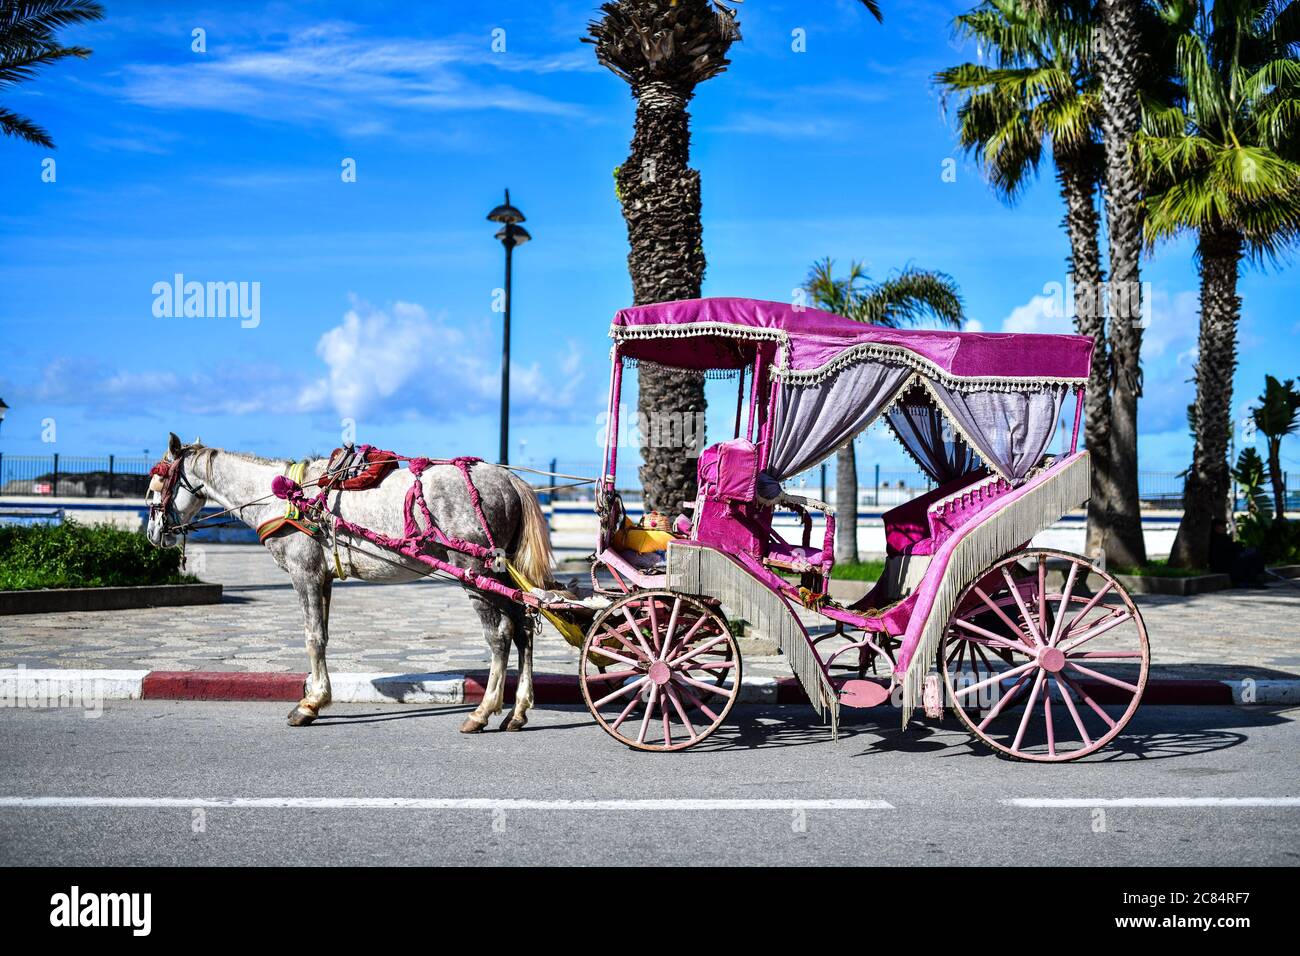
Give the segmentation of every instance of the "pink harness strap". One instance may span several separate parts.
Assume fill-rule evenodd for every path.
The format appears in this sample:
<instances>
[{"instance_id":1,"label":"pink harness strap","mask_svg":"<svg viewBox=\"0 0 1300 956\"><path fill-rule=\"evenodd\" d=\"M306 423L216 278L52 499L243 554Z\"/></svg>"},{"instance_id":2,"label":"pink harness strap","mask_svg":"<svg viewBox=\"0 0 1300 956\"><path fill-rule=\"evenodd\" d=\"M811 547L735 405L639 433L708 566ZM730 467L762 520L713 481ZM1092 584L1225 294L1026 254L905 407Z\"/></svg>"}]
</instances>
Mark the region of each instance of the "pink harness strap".
<instances>
[{"instance_id":1,"label":"pink harness strap","mask_svg":"<svg viewBox=\"0 0 1300 956\"><path fill-rule=\"evenodd\" d=\"M272 482L272 492L278 497L289 501L300 508L317 510L333 518L335 530L341 529L387 549L395 551L454 577L466 584L501 595L513 601L535 606L540 603L536 596L505 584L489 576L453 565L424 552L424 547L430 543L489 562L495 568L500 555L482 506L481 498L471 476L471 467L483 459L464 456L452 459L405 458L414 479L405 497L403 538L393 538L353 523L328 509L326 489L309 501L299 483L279 475ZM470 499L488 545L484 546L446 533L436 525L424 497L421 476L428 466L454 464L462 473ZM416 515L417 505L426 526L421 530Z\"/></svg>"}]
</instances>

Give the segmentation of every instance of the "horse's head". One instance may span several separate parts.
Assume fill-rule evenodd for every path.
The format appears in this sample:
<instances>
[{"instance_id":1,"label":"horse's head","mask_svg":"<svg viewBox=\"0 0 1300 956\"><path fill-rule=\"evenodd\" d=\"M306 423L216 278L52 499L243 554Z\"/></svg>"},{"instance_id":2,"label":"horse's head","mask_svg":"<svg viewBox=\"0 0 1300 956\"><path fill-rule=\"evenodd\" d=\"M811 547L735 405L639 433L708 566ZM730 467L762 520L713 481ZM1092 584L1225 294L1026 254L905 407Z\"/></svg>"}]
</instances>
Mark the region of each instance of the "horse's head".
<instances>
[{"instance_id":1,"label":"horse's head","mask_svg":"<svg viewBox=\"0 0 1300 956\"><path fill-rule=\"evenodd\" d=\"M151 480L146 496L149 512L146 536L157 547L171 547L176 545L178 535L184 535L186 528L207 502L203 485L194 481L190 473L195 452L204 448L197 439L193 444L186 445L172 432L169 437L167 454L151 469Z\"/></svg>"}]
</instances>

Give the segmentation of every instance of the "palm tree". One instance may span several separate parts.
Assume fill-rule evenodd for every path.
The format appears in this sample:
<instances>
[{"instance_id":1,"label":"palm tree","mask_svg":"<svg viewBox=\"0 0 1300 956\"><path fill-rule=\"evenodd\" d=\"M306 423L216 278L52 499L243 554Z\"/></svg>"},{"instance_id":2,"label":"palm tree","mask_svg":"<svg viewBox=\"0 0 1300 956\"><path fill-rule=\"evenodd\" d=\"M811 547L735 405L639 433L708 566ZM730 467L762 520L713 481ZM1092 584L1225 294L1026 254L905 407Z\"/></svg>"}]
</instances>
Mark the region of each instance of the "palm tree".
<instances>
[{"instance_id":1,"label":"palm tree","mask_svg":"<svg viewBox=\"0 0 1300 956\"><path fill-rule=\"evenodd\" d=\"M1280 522L1285 519L1286 503L1286 483L1280 460L1280 445L1284 436L1295 433L1300 426L1300 395L1292 378L1282 382L1267 374L1265 392L1259 396L1259 406L1254 409L1252 416L1256 428L1265 436L1268 456L1268 471L1274 498L1274 512Z\"/></svg>"},{"instance_id":2,"label":"palm tree","mask_svg":"<svg viewBox=\"0 0 1300 956\"><path fill-rule=\"evenodd\" d=\"M1093 51L1094 10L1090 2L1067 2L1046 8L1026 0L988 0L955 20L957 35L976 41L985 63L965 63L937 73L934 78L946 95L960 98L957 119L961 147L977 157L997 195L1008 203L1015 203L1040 165L1045 141L1050 143L1070 246L1068 262L1077 332L1094 338L1092 370L1086 394L1086 443L1090 452L1093 493L1089 505L1087 554L1101 547L1111 496L1109 478L1110 385L1099 240L1098 191L1105 164L1100 141L1101 98Z\"/></svg>"},{"instance_id":3,"label":"palm tree","mask_svg":"<svg viewBox=\"0 0 1300 956\"><path fill-rule=\"evenodd\" d=\"M690 134L688 105L698 85L726 70L728 48L740 36L735 10L722 0L612 0L601 5L601 18L590 23L584 42L594 43L597 60L629 84L637 103L634 133L628 159L616 170L616 190L627 226L630 247L628 261L635 304L700 297L706 262L702 244L700 177L689 165ZM653 425L642 434L640 477L647 508L673 514L695 495L695 462L684 449L653 441L654 423L680 415L702 422L706 403L702 379L646 365L639 368L638 418ZM879 20L881 16L877 0L859 0Z\"/></svg>"},{"instance_id":4,"label":"palm tree","mask_svg":"<svg viewBox=\"0 0 1300 956\"><path fill-rule=\"evenodd\" d=\"M946 327L959 328L965 319L959 288L952 277L944 273L907 267L882 282L872 282L863 263L853 261L846 276L838 278L834 275L833 260L827 258L813 264L803 287L818 308L863 322L897 328L916 324L926 318L933 318ZM840 564L857 562L857 476L854 444L851 438L836 453L836 509L837 513L836 560Z\"/></svg>"},{"instance_id":5,"label":"palm tree","mask_svg":"<svg viewBox=\"0 0 1300 956\"><path fill-rule=\"evenodd\" d=\"M103 6L94 0L0 0L0 90L34 77L40 69L56 61L69 57L86 58L93 52L86 47L61 45L54 34L62 27L103 19ZM0 107L0 132L46 148L55 148L47 131L28 118L4 107Z\"/></svg>"},{"instance_id":6,"label":"palm tree","mask_svg":"<svg viewBox=\"0 0 1300 956\"><path fill-rule=\"evenodd\" d=\"M1177 102L1150 115L1139 148L1150 191L1145 203L1147 239L1152 243L1189 230L1196 235L1201 307L1195 402L1196 437L1184 492L1184 516L1170 554L1171 565L1203 568L1208 560L1211 526L1227 516L1230 475L1228 460L1233 375L1236 365L1236 333L1241 305L1236 286L1243 261L1275 261L1300 234L1300 63L1292 52L1300 36L1300 25L1271 0L1219 0L1210 9L1201 3L1194 27L1178 39L1178 65L1182 91Z\"/></svg>"},{"instance_id":7,"label":"palm tree","mask_svg":"<svg viewBox=\"0 0 1300 956\"><path fill-rule=\"evenodd\" d=\"M1132 150L1142 116L1139 74L1145 68L1146 52L1142 42L1142 16L1145 0L1098 0L1097 66L1101 82L1102 116L1101 122L1105 156L1104 191L1110 273L1107 300L1111 413L1106 538L1102 543L1110 563L1134 567L1147 562L1138 495L1137 411L1142 389L1140 361L1142 308L1139 264L1142 247L1140 182Z\"/></svg>"}]
</instances>

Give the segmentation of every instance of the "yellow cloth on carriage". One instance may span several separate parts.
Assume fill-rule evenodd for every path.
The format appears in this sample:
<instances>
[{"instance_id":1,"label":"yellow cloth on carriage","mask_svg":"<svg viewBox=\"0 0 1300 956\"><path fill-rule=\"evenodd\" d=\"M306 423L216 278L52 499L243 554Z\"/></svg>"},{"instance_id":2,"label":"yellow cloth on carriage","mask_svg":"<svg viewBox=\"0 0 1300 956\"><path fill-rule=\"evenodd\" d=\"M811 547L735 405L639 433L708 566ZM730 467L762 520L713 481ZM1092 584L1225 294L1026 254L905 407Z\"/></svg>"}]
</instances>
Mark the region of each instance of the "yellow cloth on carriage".
<instances>
[{"instance_id":1,"label":"yellow cloth on carriage","mask_svg":"<svg viewBox=\"0 0 1300 956\"><path fill-rule=\"evenodd\" d=\"M671 541L678 536L668 531L644 528L633 525L630 519L625 518L622 527L614 533L611 543L616 550L629 551L640 554L647 554L665 551Z\"/></svg>"}]
</instances>

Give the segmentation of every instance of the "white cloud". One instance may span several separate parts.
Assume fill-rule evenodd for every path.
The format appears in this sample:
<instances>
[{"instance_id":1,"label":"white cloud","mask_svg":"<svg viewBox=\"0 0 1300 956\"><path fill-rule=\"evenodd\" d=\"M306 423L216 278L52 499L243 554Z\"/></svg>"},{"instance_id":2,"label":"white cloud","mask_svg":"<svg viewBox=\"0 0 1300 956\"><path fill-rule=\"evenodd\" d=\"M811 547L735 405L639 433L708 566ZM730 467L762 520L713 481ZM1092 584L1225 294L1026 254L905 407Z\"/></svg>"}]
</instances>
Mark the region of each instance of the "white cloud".
<instances>
[{"instance_id":1,"label":"white cloud","mask_svg":"<svg viewBox=\"0 0 1300 956\"><path fill-rule=\"evenodd\" d=\"M344 315L342 323L322 334L315 349L328 371L303 388L296 403L301 410L314 411L330 407L341 416L356 418L396 415L440 414L449 418L495 410L499 404L500 365L489 357L495 345L466 332L474 326L451 326L441 318L432 318L420 304L396 302L386 311L358 302ZM573 409L580 392L582 352L570 341L557 361L511 364L512 415L560 418Z\"/></svg>"},{"instance_id":2,"label":"white cloud","mask_svg":"<svg viewBox=\"0 0 1300 956\"><path fill-rule=\"evenodd\" d=\"M1023 305L1017 307L1003 320L1001 331L1012 333L1074 333L1073 320L1066 315L1059 298L1048 295L1036 295Z\"/></svg>"},{"instance_id":3,"label":"white cloud","mask_svg":"<svg viewBox=\"0 0 1300 956\"><path fill-rule=\"evenodd\" d=\"M242 46L232 40L214 46L201 58L179 63L138 63L125 66L117 93L131 102L158 109L209 110L234 113L271 121L334 125L355 135L362 131L377 135L400 131L403 124L386 120L406 108L429 111L498 110L557 116L582 116L583 108L495 79L595 69L594 59L575 52L539 57L513 52L493 54L485 38L443 38L435 39L366 37L353 24L329 22L287 31L273 46Z\"/></svg>"}]
</instances>

